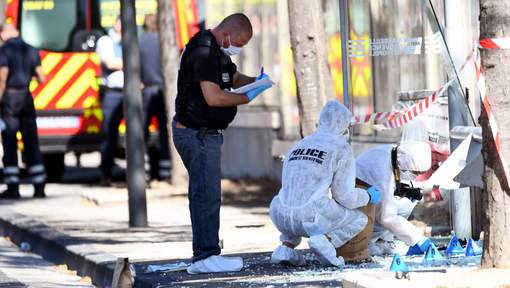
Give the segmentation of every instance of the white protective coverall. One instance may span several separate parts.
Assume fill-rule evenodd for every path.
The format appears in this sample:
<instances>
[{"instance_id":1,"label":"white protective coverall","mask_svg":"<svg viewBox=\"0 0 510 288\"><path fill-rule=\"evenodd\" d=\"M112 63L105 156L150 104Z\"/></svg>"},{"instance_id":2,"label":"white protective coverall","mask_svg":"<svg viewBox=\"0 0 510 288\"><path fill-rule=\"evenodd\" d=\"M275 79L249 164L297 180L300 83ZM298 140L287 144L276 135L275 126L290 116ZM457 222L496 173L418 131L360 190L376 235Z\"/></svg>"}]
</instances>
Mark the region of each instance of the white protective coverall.
<instances>
[{"instance_id":1,"label":"white protective coverall","mask_svg":"<svg viewBox=\"0 0 510 288\"><path fill-rule=\"evenodd\" d=\"M394 195L396 185L392 167L391 156L393 145L381 145L367 150L358 156L356 160L356 176L368 184L376 187L382 193L382 200L376 207L376 214L375 223L380 225L388 230L396 236L406 244L412 246L422 239L423 233L407 220L414 205L406 198L397 200ZM402 142L398 147L397 152L397 161L400 171L425 171L429 169L431 165L431 152L430 147L426 142L412 141ZM381 234L374 233L375 238L381 236Z\"/></svg>"},{"instance_id":2,"label":"white protective coverall","mask_svg":"<svg viewBox=\"0 0 510 288\"><path fill-rule=\"evenodd\" d=\"M274 224L282 234L280 240L297 246L301 241L301 237L307 237L319 235L327 235L334 247L339 247L356 235L367 225L367 216L356 209L369 203L369 196L365 190L355 188L355 163L351 147L342 134L348 130L352 116L351 112L337 101L329 101L322 109L317 130L296 144L287 154L283 165L282 188L272 201L270 207L270 216Z\"/></svg>"}]
</instances>

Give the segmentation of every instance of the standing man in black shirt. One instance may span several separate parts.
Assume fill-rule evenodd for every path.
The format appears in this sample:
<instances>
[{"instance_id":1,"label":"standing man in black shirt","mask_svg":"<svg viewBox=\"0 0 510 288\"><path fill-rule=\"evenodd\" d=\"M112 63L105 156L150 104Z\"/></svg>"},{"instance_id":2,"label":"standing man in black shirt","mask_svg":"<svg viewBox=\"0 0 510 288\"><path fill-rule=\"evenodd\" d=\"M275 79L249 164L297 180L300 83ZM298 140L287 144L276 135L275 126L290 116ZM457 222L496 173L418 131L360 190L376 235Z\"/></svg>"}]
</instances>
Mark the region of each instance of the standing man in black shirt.
<instances>
[{"instance_id":1,"label":"standing man in black shirt","mask_svg":"<svg viewBox=\"0 0 510 288\"><path fill-rule=\"evenodd\" d=\"M227 17L214 29L200 31L191 38L182 55L178 78L178 92L176 100L176 113L173 123L173 140L177 150L189 174L189 189L188 193L193 235L193 253L192 264L187 270L189 274L235 271L242 269L244 261L239 257L219 257L221 250L219 246L219 224L221 196L221 146L223 142L222 132L235 117L238 105L247 104L263 91L272 86L269 84L250 91L245 94L235 94L227 91L231 88L236 88L255 81L256 77L249 77L238 72L230 57L240 52L241 48L248 43L252 36L252 27L248 18L243 14L237 13ZM258 78L269 77L262 73Z\"/></svg>"},{"instance_id":2,"label":"standing man in black shirt","mask_svg":"<svg viewBox=\"0 0 510 288\"><path fill-rule=\"evenodd\" d=\"M17 141L16 132L21 131L25 149L28 172L34 186L34 197L45 197L44 189L46 177L38 140L35 109L32 96L29 90L29 83L34 75L40 83L44 82L44 74L42 70L39 54L37 50L26 43L19 37L19 33L11 24L5 24L1 30L1 36L5 43L0 49L0 78L1 116L7 126L2 133L2 139L4 151L3 161L4 165L4 180L8 188L0 197L10 199L20 198L19 189L19 173L17 151Z\"/></svg>"},{"instance_id":3,"label":"standing man in black shirt","mask_svg":"<svg viewBox=\"0 0 510 288\"><path fill-rule=\"evenodd\" d=\"M146 14L144 22L144 33L140 39L141 69L142 82L144 86L143 91L143 98L145 122L145 139L147 143L149 136L149 128L152 116L155 115L157 119L159 131L159 154L158 167L159 165L158 175L160 180L169 178L171 165L170 158L166 108L163 91L164 85L164 81L161 68L160 48L157 19L156 15L152 14ZM151 168L148 162L148 156L146 152L146 170Z\"/></svg>"}]
</instances>

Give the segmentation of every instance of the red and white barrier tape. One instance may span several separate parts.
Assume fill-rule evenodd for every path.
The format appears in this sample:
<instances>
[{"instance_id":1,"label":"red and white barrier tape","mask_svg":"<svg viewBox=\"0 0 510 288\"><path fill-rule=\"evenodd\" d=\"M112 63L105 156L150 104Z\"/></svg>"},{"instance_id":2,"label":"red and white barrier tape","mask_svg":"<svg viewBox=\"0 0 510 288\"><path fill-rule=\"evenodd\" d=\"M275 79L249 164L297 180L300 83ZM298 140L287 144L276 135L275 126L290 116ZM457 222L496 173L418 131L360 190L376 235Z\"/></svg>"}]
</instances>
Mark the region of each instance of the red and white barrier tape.
<instances>
[{"instance_id":1,"label":"red and white barrier tape","mask_svg":"<svg viewBox=\"0 0 510 288\"><path fill-rule=\"evenodd\" d=\"M355 116L356 124L373 123L376 130L384 130L398 128L408 123L428 109L447 89L453 82L453 78L429 96L410 107L402 111L384 112L379 112L370 114ZM462 72L472 57L471 53L461 66L458 73ZM385 121L381 124L376 124L377 122L381 122Z\"/></svg>"},{"instance_id":2,"label":"red and white barrier tape","mask_svg":"<svg viewBox=\"0 0 510 288\"><path fill-rule=\"evenodd\" d=\"M385 112L380 112L363 115L355 116L355 124L359 124L374 123L374 129L379 130L391 129L399 127L409 122L414 118L421 114L427 109L444 93L445 89L442 89L450 85L452 81L450 81L432 94L421 100L409 108L401 111ZM382 124L376 124L377 122L381 122L384 121Z\"/></svg>"},{"instance_id":3,"label":"red and white barrier tape","mask_svg":"<svg viewBox=\"0 0 510 288\"><path fill-rule=\"evenodd\" d=\"M510 49L510 38L484 38L486 39L481 39L479 42L479 47L485 49Z\"/></svg>"},{"instance_id":4,"label":"red and white barrier tape","mask_svg":"<svg viewBox=\"0 0 510 288\"><path fill-rule=\"evenodd\" d=\"M432 93L432 95L428 96L412 106L401 113L396 115L391 119L379 125L374 125L375 130L380 130L393 129L404 125L410 122L415 118L427 110L447 89L453 82L453 79L452 79L441 87L441 88Z\"/></svg>"},{"instance_id":5,"label":"red and white barrier tape","mask_svg":"<svg viewBox=\"0 0 510 288\"><path fill-rule=\"evenodd\" d=\"M394 111L396 112L380 112L368 114L363 115L355 116L356 122L356 124L373 123L374 123L391 118L400 113L399 111Z\"/></svg>"},{"instance_id":6,"label":"red and white barrier tape","mask_svg":"<svg viewBox=\"0 0 510 288\"><path fill-rule=\"evenodd\" d=\"M479 57L477 48L474 53L473 61L475 68L477 81L478 91L479 89L482 104L488 118L491 131L496 149L502 165L505 175L509 175L508 173L509 168L504 158L501 154L501 146L499 129L495 118L491 110L490 102L486 92L485 78L482 72L478 63ZM495 49L493 48L487 48L490 49Z\"/></svg>"}]
</instances>

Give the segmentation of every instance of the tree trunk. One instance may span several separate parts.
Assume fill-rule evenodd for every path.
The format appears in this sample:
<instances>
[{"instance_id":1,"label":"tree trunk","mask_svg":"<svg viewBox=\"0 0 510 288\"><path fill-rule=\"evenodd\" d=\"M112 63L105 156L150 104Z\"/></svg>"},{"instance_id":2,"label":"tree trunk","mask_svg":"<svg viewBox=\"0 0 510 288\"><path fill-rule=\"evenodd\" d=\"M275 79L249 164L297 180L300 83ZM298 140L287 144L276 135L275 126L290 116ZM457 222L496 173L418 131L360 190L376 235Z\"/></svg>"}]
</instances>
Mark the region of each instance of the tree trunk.
<instances>
[{"instance_id":1,"label":"tree trunk","mask_svg":"<svg viewBox=\"0 0 510 288\"><path fill-rule=\"evenodd\" d=\"M503 170L493 138L487 117L486 111L483 110L479 120L483 130L484 186L483 202L485 214L483 219L484 241L484 250L481 264L483 268L510 268L510 191L507 178ZM498 125L500 140L501 154L506 160L510 159L510 145L509 141L510 131L510 118L508 114L510 107L508 95L510 91L510 50L493 49L495 50L481 50L482 69L486 78L486 92L490 100L492 113ZM510 37L510 5L509 1L491 0L480 0L480 38L495 38Z\"/></svg>"},{"instance_id":2,"label":"tree trunk","mask_svg":"<svg viewBox=\"0 0 510 288\"><path fill-rule=\"evenodd\" d=\"M140 58L140 53L137 34L135 4L134 0L121 1L122 44L123 60L123 72L125 77L124 89L124 112L126 123L126 147L127 169L128 202L129 210L129 227L147 227L147 210L145 189L146 185L144 166L144 150L145 145L144 141L143 108L141 91Z\"/></svg>"},{"instance_id":3,"label":"tree trunk","mask_svg":"<svg viewBox=\"0 0 510 288\"><path fill-rule=\"evenodd\" d=\"M176 185L183 186L187 185L187 172L173 143L171 122L175 113L175 100L177 92L177 75L180 56L177 44L174 9L173 5L174 1L162 0L158 0L158 19L160 39L160 46L163 76L164 76L166 106L169 123L168 123L171 163L172 167L170 180L172 185Z\"/></svg>"},{"instance_id":4,"label":"tree trunk","mask_svg":"<svg viewBox=\"0 0 510 288\"><path fill-rule=\"evenodd\" d=\"M310 134L314 131L319 118L320 110L327 100L334 98L333 85L327 62L326 41L321 5L321 1L293 0L289 0L288 4L291 44L293 52L294 70L297 82L297 95L301 129L301 136L306 136Z\"/></svg>"}]
</instances>

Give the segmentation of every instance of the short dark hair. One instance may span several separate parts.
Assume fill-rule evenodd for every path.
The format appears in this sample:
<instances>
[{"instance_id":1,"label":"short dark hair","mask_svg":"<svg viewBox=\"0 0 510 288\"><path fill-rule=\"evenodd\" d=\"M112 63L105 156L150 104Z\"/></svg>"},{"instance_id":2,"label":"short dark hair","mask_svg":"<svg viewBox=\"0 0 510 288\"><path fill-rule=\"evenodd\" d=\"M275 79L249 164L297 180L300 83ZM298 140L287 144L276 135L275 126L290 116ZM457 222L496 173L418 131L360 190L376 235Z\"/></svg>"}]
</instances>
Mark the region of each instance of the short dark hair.
<instances>
[{"instance_id":1,"label":"short dark hair","mask_svg":"<svg viewBox=\"0 0 510 288\"><path fill-rule=\"evenodd\" d=\"M253 32L251 23L249 19L245 14L241 13L235 13L226 17L222 21L218 26L222 29L227 30L231 32L232 36L236 37L244 33L251 39Z\"/></svg>"},{"instance_id":2,"label":"short dark hair","mask_svg":"<svg viewBox=\"0 0 510 288\"><path fill-rule=\"evenodd\" d=\"M158 25L157 18L155 14L150 13L145 15L143 27L145 31L152 32L158 32Z\"/></svg>"}]
</instances>

